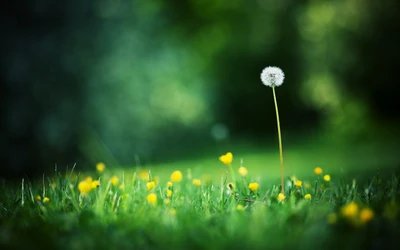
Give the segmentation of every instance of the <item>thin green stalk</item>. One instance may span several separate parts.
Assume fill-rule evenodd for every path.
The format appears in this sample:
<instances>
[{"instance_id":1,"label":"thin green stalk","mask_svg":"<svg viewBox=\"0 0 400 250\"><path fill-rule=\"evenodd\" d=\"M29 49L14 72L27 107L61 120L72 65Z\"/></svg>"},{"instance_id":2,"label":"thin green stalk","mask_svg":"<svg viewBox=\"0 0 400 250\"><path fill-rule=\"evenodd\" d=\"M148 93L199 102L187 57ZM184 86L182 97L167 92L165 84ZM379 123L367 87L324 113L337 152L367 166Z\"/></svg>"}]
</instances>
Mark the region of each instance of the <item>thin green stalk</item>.
<instances>
[{"instance_id":1,"label":"thin green stalk","mask_svg":"<svg viewBox=\"0 0 400 250\"><path fill-rule=\"evenodd\" d=\"M276 113L277 122L278 134L279 143L280 159L280 168L281 182L282 194L284 194L284 182L283 163L283 157L282 142L281 135L280 124L278 108L275 91L275 87L273 85L272 87L274 100Z\"/></svg>"}]
</instances>

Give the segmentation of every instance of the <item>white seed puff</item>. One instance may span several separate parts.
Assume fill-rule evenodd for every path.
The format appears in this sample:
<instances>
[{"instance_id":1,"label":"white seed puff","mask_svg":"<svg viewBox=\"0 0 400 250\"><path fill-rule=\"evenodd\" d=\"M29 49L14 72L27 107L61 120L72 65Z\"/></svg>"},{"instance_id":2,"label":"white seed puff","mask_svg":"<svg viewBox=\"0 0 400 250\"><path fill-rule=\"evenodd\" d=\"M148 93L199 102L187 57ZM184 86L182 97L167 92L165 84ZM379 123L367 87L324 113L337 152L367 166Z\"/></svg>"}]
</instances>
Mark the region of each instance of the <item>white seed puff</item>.
<instances>
[{"instance_id":1,"label":"white seed puff","mask_svg":"<svg viewBox=\"0 0 400 250\"><path fill-rule=\"evenodd\" d=\"M278 67L277 67L271 66L273 67L267 67L262 71L261 76L261 81L262 81L264 85L271 87L279 86L282 85L282 84L284 80L284 74L282 70Z\"/></svg>"}]
</instances>

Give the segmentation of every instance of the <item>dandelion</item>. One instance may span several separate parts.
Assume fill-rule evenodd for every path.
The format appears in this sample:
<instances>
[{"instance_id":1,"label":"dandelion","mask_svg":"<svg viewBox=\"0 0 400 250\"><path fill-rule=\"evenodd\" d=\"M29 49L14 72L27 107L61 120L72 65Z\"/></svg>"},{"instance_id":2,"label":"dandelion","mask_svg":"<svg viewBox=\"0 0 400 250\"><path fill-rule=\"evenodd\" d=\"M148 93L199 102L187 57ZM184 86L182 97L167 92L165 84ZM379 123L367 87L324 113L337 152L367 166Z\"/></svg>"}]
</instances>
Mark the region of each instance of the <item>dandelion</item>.
<instances>
[{"instance_id":1,"label":"dandelion","mask_svg":"<svg viewBox=\"0 0 400 250\"><path fill-rule=\"evenodd\" d=\"M219 160L226 165L228 165L232 163L233 157L232 153L230 152L226 153L226 154L219 157Z\"/></svg>"},{"instance_id":2,"label":"dandelion","mask_svg":"<svg viewBox=\"0 0 400 250\"><path fill-rule=\"evenodd\" d=\"M91 183L93 181L92 177L88 176L90 177L85 178L85 181L89 183Z\"/></svg>"},{"instance_id":3,"label":"dandelion","mask_svg":"<svg viewBox=\"0 0 400 250\"><path fill-rule=\"evenodd\" d=\"M327 182L329 182L331 179L330 175L326 174L328 175L324 175L323 179Z\"/></svg>"},{"instance_id":4,"label":"dandelion","mask_svg":"<svg viewBox=\"0 0 400 250\"><path fill-rule=\"evenodd\" d=\"M171 192L173 191L168 189L167 192L167 194L166 194L169 199L171 197L173 192Z\"/></svg>"},{"instance_id":5,"label":"dandelion","mask_svg":"<svg viewBox=\"0 0 400 250\"><path fill-rule=\"evenodd\" d=\"M101 173L105 170L105 164L102 162L100 162L96 164L96 170Z\"/></svg>"},{"instance_id":6,"label":"dandelion","mask_svg":"<svg viewBox=\"0 0 400 250\"><path fill-rule=\"evenodd\" d=\"M365 208L360 211L360 216L359 214L360 220L363 224L364 223L368 222L372 220L374 216L374 213L372 209L368 208Z\"/></svg>"},{"instance_id":7,"label":"dandelion","mask_svg":"<svg viewBox=\"0 0 400 250\"><path fill-rule=\"evenodd\" d=\"M173 208L172 207L169 211L170 214L172 215L176 215L176 210Z\"/></svg>"},{"instance_id":8,"label":"dandelion","mask_svg":"<svg viewBox=\"0 0 400 250\"><path fill-rule=\"evenodd\" d=\"M140 178L143 180L147 180L148 182L149 178L149 174L148 170L141 170L140 174Z\"/></svg>"},{"instance_id":9,"label":"dandelion","mask_svg":"<svg viewBox=\"0 0 400 250\"><path fill-rule=\"evenodd\" d=\"M249 183L249 185L248 186L250 190L254 192L259 188L259 184L254 182L255 183Z\"/></svg>"},{"instance_id":10,"label":"dandelion","mask_svg":"<svg viewBox=\"0 0 400 250\"><path fill-rule=\"evenodd\" d=\"M43 199L43 203L46 203L50 201L51 200L47 197L44 197Z\"/></svg>"},{"instance_id":11,"label":"dandelion","mask_svg":"<svg viewBox=\"0 0 400 250\"><path fill-rule=\"evenodd\" d=\"M41 197L42 196L38 195L34 198L38 201L41 201Z\"/></svg>"},{"instance_id":12,"label":"dandelion","mask_svg":"<svg viewBox=\"0 0 400 250\"><path fill-rule=\"evenodd\" d=\"M303 197L307 200L311 200L312 197L311 194L307 194Z\"/></svg>"},{"instance_id":13,"label":"dandelion","mask_svg":"<svg viewBox=\"0 0 400 250\"><path fill-rule=\"evenodd\" d=\"M170 188L173 186L173 183L169 181L168 183L167 181L167 187Z\"/></svg>"},{"instance_id":14,"label":"dandelion","mask_svg":"<svg viewBox=\"0 0 400 250\"><path fill-rule=\"evenodd\" d=\"M348 217L349 218L353 217L357 214L359 209L357 204L354 202L350 202L341 208L341 213L344 217Z\"/></svg>"},{"instance_id":15,"label":"dandelion","mask_svg":"<svg viewBox=\"0 0 400 250\"><path fill-rule=\"evenodd\" d=\"M157 197L156 194L152 193L148 194L150 195L146 195L148 196L146 197L149 204L154 205L155 205L157 201Z\"/></svg>"},{"instance_id":16,"label":"dandelion","mask_svg":"<svg viewBox=\"0 0 400 250\"><path fill-rule=\"evenodd\" d=\"M201 186L201 180L199 179L193 179L192 184L195 186Z\"/></svg>"},{"instance_id":17,"label":"dandelion","mask_svg":"<svg viewBox=\"0 0 400 250\"><path fill-rule=\"evenodd\" d=\"M171 203L170 199L165 199L164 202L165 205L169 205Z\"/></svg>"},{"instance_id":18,"label":"dandelion","mask_svg":"<svg viewBox=\"0 0 400 250\"><path fill-rule=\"evenodd\" d=\"M236 209L239 211L243 211L244 209L243 205L239 204L240 205L237 205Z\"/></svg>"},{"instance_id":19,"label":"dandelion","mask_svg":"<svg viewBox=\"0 0 400 250\"><path fill-rule=\"evenodd\" d=\"M243 167L241 167L238 169L238 173L243 177L247 175L248 173L248 172L247 168Z\"/></svg>"},{"instance_id":20,"label":"dandelion","mask_svg":"<svg viewBox=\"0 0 400 250\"><path fill-rule=\"evenodd\" d=\"M151 182L149 182L146 184L147 190L152 190L156 185L157 184L153 181Z\"/></svg>"},{"instance_id":21,"label":"dandelion","mask_svg":"<svg viewBox=\"0 0 400 250\"><path fill-rule=\"evenodd\" d=\"M296 187L297 186L298 187L302 187L302 181L298 180L295 182Z\"/></svg>"},{"instance_id":22,"label":"dandelion","mask_svg":"<svg viewBox=\"0 0 400 250\"><path fill-rule=\"evenodd\" d=\"M277 121L278 137L279 144L280 160L280 164L281 186L281 192L284 193L284 184L283 163L283 158L282 141L281 137L280 124L278 108L275 91L275 87L282 85L284 80L284 74L282 70L280 68L276 67L267 67L262 71L261 76L261 80L263 84L272 88L275 107Z\"/></svg>"},{"instance_id":23,"label":"dandelion","mask_svg":"<svg viewBox=\"0 0 400 250\"><path fill-rule=\"evenodd\" d=\"M91 185L92 189L96 188L100 186L100 184L99 180L93 180L95 181L91 182Z\"/></svg>"},{"instance_id":24,"label":"dandelion","mask_svg":"<svg viewBox=\"0 0 400 250\"><path fill-rule=\"evenodd\" d=\"M278 200L281 201L282 201L286 198L284 194L283 193L279 193L278 196Z\"/></svg>"},{"instance_id":25,"label":"dandelion","mask_svg":"<svg viewBox=\"0 0 400 250\"><path fill-rule=\"evenodd\" d=\"M86 195L87 194L91 191L92 187L91 182L86 181L88 180L85 180L81 181L78 185L78 189L82 195Z\"/></svg>"},{"instance_id":26,"label":"dandelion","mask_svg":"<svg viewBox=\"0 0 400 250\"><path fill-rule=\"evenodd\" d=\"M323 171L322 170L320 167L316 167L314 170L314 173L317 175L321 175Z\"/></svg>"},{"instance_id":27,"label":"dandelion","mask_svg":"<svg viewBox=\"0 0 400 250\"><path fill-rule=\"evenodd\" d=\"M54 190L56 186L56 184L55 183L51 183L51 188Z\"/></svg>"},{"instance_id":28,"label":"dandelion","mask_svg":"<svg viewBox=\"0 0 400 250\"><path fill-rule=\"evenodd\" d=\"M123 182L119 187L119 189L124 190L125 188L125 184Z\"/></svg>"},{"instance_id":29,"label":"dandelion","mask_svg":"<svg viewBox=\"0 0 400 250\"><path fill-rule=\"evenodd\" d=\"M174 171L171 175L171 181L176 182L180 182L182 179L182 172L180 171Z\"/></svg>"},{"instance_id":30,"label":"dandelion","mask_svg":"<svg viewBox=\"0 0 400 250\"><path fill-rule=\"evenodd\" d=\"M335 213L330 213L327 217L327 222L330 224L335 224L337 221L337 214Z\"/></svg>"},{"instance_id":31,"label":"dandelion","mask_svg":"<svg viewBox=\"0 0 400 250\"><path fill-rule=\"evenodd\" d=\"M311 184L310 183L306 183L305 186L306 189L310 189L311 188Z\"/></svg>"},{"instance_id":32,"label":"dandelion","mask_svg":"<svg viewBox=\"0 0 400 250\"><path fill-rule=\"evenodd\" d=\"M113 176L110 180L113 186L116 186L118 184L119 180L117 176Z\"/></svg>"}]
</instances>

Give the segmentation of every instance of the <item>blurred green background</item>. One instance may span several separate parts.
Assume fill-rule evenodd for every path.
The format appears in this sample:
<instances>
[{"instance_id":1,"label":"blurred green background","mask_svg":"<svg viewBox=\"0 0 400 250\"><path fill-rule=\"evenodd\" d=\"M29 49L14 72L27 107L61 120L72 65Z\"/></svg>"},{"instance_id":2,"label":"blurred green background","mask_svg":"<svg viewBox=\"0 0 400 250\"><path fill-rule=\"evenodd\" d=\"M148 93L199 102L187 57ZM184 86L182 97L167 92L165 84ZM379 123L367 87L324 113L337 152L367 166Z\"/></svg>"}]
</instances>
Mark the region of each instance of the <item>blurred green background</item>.
<instances>
[{"instance_id":1,"label":"blurred green background","mask_svg":"<svg viewBox=\"0 0 400 250\"><path fill-rule=\"evenodd\" d=\"M348 0L326 1L264 0L202 0L140 1L130 0L66 1L29 0L15 1L3 10L1 53L2 82L1 87L1 141L2 175L40 174L45 170L77 163L80 168L92 168L96 162L103 161L109 166L130 166L155 164L208 157L214 159L229 150L245 155L252 152L272 152L278 163L276 122L271 89L261 84L260 73L265 66L278 66L286 73L285 83L277 90L283 136L284 149L288 148L288 160L302 158L301 166L325 163L338 168L343 167L343 162L348 162L350 167L367 163L392 167L400 162L397 152L399 148L399 90L397 68L400 62L399 40L400 20L400 5L398 1Z\"/></svg>"}]
</instances>

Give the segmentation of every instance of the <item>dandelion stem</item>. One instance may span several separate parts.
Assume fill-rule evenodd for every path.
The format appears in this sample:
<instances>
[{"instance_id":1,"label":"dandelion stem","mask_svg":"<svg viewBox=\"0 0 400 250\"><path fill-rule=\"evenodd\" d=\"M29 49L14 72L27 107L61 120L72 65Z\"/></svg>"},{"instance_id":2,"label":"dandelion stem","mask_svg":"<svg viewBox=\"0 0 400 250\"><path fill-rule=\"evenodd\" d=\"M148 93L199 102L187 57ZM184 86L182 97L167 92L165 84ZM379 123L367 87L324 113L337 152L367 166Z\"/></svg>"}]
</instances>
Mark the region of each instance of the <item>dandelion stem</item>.
<instances>
[{"instance_id":1,"label":"dandelion stem","mask_svg":"<svg viewBox=\"0 0 400 250\"><path fill-rule=\"evenodd\" d=\"M273 85L272 87L274 100L276 115L277 120L278 138L279 142L280 160L280 166L281 184L282 194L284 194L284 183L283 164L283 157L282 142L281 135L280 124L278 108L275 91L275 87Z\"/></svg>"}]
</instances>

